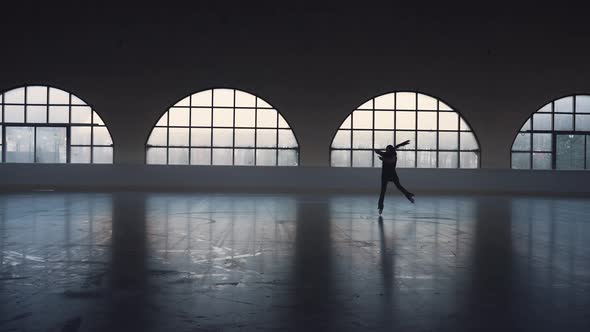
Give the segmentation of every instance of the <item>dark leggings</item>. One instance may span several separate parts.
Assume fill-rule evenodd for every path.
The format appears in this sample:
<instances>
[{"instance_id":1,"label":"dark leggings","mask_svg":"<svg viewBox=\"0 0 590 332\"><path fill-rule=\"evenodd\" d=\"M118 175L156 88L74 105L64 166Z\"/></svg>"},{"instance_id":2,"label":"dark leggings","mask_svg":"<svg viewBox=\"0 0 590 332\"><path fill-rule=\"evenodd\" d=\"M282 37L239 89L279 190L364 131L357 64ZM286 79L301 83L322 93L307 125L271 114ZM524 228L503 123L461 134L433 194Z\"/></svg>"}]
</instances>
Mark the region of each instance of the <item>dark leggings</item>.
<instances>
[{"instance_id":1,"label":"dark leggings","mask_svg":"<svg viewBox=\"0 0 590 332\"><path fill-rule=\"evenodd\" d=\"M413 195L413 194L406 190L401 184L397 175L397 173L394 173L388 176L382 176L381 183L381 190L379 199L378 206L379 209L383 209L384 198L386 193L387 187L389 181L392 181L398 189L399 190L408 198L408 197Z\"/></svg>"}]
</instances>

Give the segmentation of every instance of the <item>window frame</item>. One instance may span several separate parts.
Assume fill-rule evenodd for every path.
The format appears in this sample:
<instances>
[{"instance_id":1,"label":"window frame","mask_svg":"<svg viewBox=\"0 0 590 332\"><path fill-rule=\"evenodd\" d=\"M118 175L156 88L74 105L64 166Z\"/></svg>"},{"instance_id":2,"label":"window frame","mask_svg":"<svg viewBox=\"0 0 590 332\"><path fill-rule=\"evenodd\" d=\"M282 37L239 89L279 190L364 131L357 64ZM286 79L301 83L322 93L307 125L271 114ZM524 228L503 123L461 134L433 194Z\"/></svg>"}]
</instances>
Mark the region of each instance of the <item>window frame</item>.
<instances>
[{"instance_id":1,"label":"window frame","mask_svg":"<svg viewBox=\"0 0 590 332\"><path fill-rule=\"evenodd\" d=\"M470 122L456 109L450 106L450 104L441 98L426 93L413 90L396 90L377 94L366 100L348 113L344 119L332 134L328 151L330 167L371 168L380 167L380 165L376 165L376 159L374 156L371 161L371 166L367 167L363 166L359 167L353 165L353 151L374 151L375 147L375 132L392 132L393 138L393 145L396 146L397 132L408 132L413 133L415 148L411 149L400 148L398 151L412 151L414 156L413 166L404 168L457 169L476 169L481 168L482 160L481 144ZM368 131L372 132L372 144L371 148L353 148L353 131ZM375 129L375 112L384 111L393 112L393 129ZM419 149L417 144L418 132L429 132L436 133L436 149ZM372 128L354 128L354 113L358 111L372 111ZM397 129L397 112L415 112L414 125L414 129ZM397 93L413 93L415 98L414 110L400 109L397 108ZM457 149L440 149L440 132L457 133ZM418 118L420 113L436 113L436 129L419 129L419 122ZM453 113L457 114L457 129L440 129L440 113ZM435 152L437 156L435 167L418 167L418 152ZM350 166L333 166L332 161L332 151L350 151ZM332 144L336 135L341 130L350 132L350 148L333 148ZM440 152L450 152L457 153L457 167L440 167ZM395 93L394 109L384 109L375 107L375 100L379 97ZM474 168L461 168L461 153L468 153L473 152L477 154L477 166ZM461 149L461 133L471 133L475 139L478 149ZM419 96L421 95L432 98L436 100L436 109L422 110L419 109ZM341 129L341 125L350 117L351 129ZM361 109L360 107L371 101L372 107L369 109ZM461 121L462 119L469 128L469 130L461 130ZM452 110L440 110L440 103L447 105Z\"/></svg>"}]
</instances>

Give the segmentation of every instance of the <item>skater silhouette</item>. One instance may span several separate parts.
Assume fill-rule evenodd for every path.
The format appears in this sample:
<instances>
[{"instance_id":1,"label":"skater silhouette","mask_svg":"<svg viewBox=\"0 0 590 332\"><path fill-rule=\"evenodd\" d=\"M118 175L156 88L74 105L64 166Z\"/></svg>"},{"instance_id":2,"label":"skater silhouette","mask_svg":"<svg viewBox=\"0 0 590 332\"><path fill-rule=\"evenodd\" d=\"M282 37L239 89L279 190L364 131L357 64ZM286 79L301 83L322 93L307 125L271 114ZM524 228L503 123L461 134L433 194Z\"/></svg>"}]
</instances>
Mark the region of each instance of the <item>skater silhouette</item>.
<instances>
[{"instance_id":1,"label":"skater silhouette","mask_svg":"<svg viewBox=\"0 0 590 332\"><path fill-rule=\"evenodd\" d=\"M387 188L388 182L392 181L396 186L406 197L410 202L414 203L414 194L406 190L401 184L398 176L396 172L397 155L396 151L398 148L410 144L409 139L395 146L389 145L387 146L385 151L376 148L373 152L377 153L382 161L381 190L378 204L379 214L382 215L384 198Z\"/></svg>"}]
</instances>

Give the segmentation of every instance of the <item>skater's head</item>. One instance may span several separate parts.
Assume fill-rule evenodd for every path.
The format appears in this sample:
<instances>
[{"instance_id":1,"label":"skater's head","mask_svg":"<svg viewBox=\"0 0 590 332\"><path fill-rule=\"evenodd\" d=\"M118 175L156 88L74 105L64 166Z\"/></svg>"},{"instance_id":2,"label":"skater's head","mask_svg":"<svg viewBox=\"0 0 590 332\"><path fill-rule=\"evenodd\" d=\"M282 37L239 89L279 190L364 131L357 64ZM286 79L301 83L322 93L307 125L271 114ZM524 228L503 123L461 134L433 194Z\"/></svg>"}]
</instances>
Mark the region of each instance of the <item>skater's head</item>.
<instances>
[{"instance_id":1,"label":"skater's head","mask_svg":"<svg viewBox=\"0 0 590 332\"><path fill-rule=\"evenodd\" d=\"M386 150L388 152L392 152L394 151L394 147L391 145L387 145Z\"/></svg>"}]
</instances>

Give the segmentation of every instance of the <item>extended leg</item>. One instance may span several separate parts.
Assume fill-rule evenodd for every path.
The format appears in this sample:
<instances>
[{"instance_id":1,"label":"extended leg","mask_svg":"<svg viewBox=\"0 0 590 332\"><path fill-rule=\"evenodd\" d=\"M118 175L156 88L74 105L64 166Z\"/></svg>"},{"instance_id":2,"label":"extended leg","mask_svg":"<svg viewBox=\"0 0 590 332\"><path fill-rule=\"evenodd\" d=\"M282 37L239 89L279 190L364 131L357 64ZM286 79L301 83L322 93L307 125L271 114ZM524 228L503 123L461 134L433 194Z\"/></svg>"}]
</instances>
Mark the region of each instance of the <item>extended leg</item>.
<instances>
[{"instance_id":1,"label":"extended leg","mask_svg":"<svg viewBox=\"0 0 590 332\"><path fill-rule=\"evenodd\" d=\"M385 193L386 193L388 181L386 179L382 179L381 184L381 190L378 205L379 212L381 213L383 209Z\"/></svg>"},{"instance_id":2,"label":"extended leg","mask_svg":"<svg viewBox=\"0 0 590 332\"><path fill-rule=\"evenodd\" d=\"M405 195L407 199L414 203L414 194L406 190L401 184L399 180L399 177L395 174L392 179L392 180L398 189L399 190Z\"/></svg>"}]
</instances>

